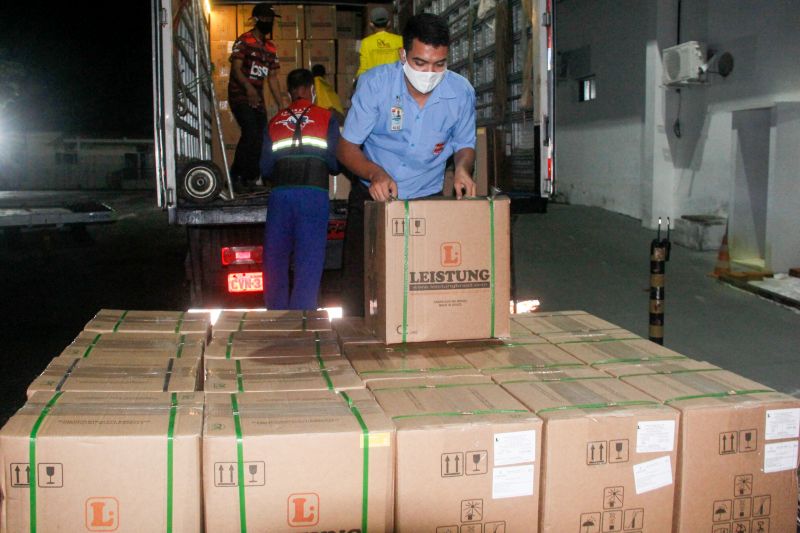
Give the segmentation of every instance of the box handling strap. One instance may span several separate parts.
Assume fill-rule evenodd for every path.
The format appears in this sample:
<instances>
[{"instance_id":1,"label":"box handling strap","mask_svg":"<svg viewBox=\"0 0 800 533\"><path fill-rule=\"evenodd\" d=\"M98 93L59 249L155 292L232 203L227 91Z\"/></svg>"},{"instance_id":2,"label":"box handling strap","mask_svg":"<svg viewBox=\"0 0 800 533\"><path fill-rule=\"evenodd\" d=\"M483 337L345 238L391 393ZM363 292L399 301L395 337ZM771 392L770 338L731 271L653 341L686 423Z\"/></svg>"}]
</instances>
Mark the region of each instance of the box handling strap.
<instances>
[{"instance_id":1,"label":"box handling strap","mask_svg":"<svg viewBox=\"0 0 800 533\"><path fill-rule=\"evenodd\" d=\"M544 377L540 379L526 379L503 381L502 385L512 384L535 383L544 383L567 382L573 382L591 380L600 380L617 379L611 376L591 376L589 377Z\"/></svg>"},{"instance_id":2,"label":"box handling strap","mask_svg":"<svg viewBox=\"0 0 800 533\"><path fill-rule=\"evenodd\" d=\"M64 385L71 375L80 360L79 358L76 358L69 366L59 382L58 383L55 388L55 392L60 392Z\"/></svg>"},{"instance_id":3,"label":"box handling strap","mask_svg":"<svg viewBox=\"0 0 800 533\"><path fill-rule=\"evenodd\" d=\"M180 313L174 332L177 334L181 332L180 331L182 327L184 321L185 311L184 311Z\"/></svg>"},{"instance_id":4,"label":"box handling strap","mask_svg":"<svg viewBox=\"0 0 800 533\"><path fill-rule=\"evenodd\" d=\"M244 312L240 318L238 326L237 331L243 331L244 324L248 313ZM230 337L229 339L229 344L230 342Z\"/></svg>"},{"instance_id":5,"label":"box handling strap","mask_svg":"<svg viewBox=\"0 0 800 533\"><path fill-rule=\"evenodd\" d=\"M383 387L370 389L373 393L383 391L410 390L435 389L442 389L462 387L484 386L491 385L498 385L494 382L479 382L475 383L454 383L421 385L407 386Z\"/></svg>"},{"instance_id":6,"label":"box handling strap","mask_svg":"<svg viewBox=\"0 0 800 533\"><path fill-rule=\"evenodd\" d=\"M498 414L532 414L531 411L524 409L485 409L483 410L448 411L438 412L420 413L404 415L398 415L391 417L394 420L400 420L427 417L448 417L471 416L478 416Z\"/></svg>"},{"instance_id":7,"label":"box handling strap","mask_svg":"<svg viewBox=\"0 0 800 533\"><path fill-rule=\"evenodd\" d=\"M231 395L231 404L234 421L234 425L236 437L237 457L237 474L239 505L240 533L247 533L245 493L244 474L243 447L243 441L239 407L236 393Z\"/></svg>"},{"instance_id":8,"label":"box handling strap","mask_svg":"<svg viewBox=\"0 0 800 533\"><path fill-rule=\"evenodd\" d=\"M226 354L225 358L227 359L231 359L232 352L232 348L234 337L234 332L231 332L228 337L226 349ZM241 328L241 322L239 327Z\"/></svg>"},{"instance_id":9,"label":"box handling strap","mask_svg":"<svg viewBox=\"0 0 800 533\"><path fill-rule=\"evenodd\" d=\"M359 410L355 405L353 401L348 394L344 392L340 392L341 397L346 401L349 408L361 427L363 438L362 447L363 451L362 460L362 498L361 529L362 533L367 533L368 529L368 507L369 485L369 447L370 449L369 438L370 434L368 429Z\"/></svg>"},{"instance_id":10,"label":"box handling strap","mask_svg":"<svg viewBox=\"0 0 800 533\"><path fill-rule=\"evenodd\" d=\"M316 358L319 364L321 372L325 380L328 390L334 391L334 387L324 362L321 356L321 349L320 344L321 340L318 332L315 332L315 344ZM304 326L305 324L305 310L304 312Z\"/></svg>"},{"instance_id":11,"label":"box handling strap","mask_svg":"<svg viewBox=\"0 0 800 533\"><path fill-rule=\"evenodd\" d=\"M669 375L688 374L708 372L715 372L722 371L725 369L719 368L717 369L691 369L669 370L656 370L648 372L644 372L627 374L617 376L618 379L643 376L664 375ZM648 360L651 361L660 362L660 360Z\"/></svg>"},{"instance_id":12,"label":"box handling strap","mask_svg":"<svg viewBox=\"0 0 800 533\"><path fill-rule=\"evenodd\" d=\"M117 332L119 327L120 327L125 318L129 311L130 310L125 310L121 315L115 324L112 329L113 332Z\"/></svg>"},{"instance_id":13,"label":"box handling strap","mask_svg":"<svg viewBox=\"0 0 800 533\"><path fill-rule=\"evenodd\" d=\"M102 336L103 335L98 333L93 339L89 345L86 349L82 357L85 358L89 357L90 354Z\"/></svg>"},{"instance_id":14,"label":"box handling strap","mask_svg":"<svg viewBox=\"0 0 800 533\"><path fill-rule=\"evenodd\" d=\"M635 363L656 362L680 360L685 360L689 358L682 355L671 355L667 356L651 356L623 358L612 358L601 360L591 364L591 366L624 363ZM634 374L638 376L643 374Z\"/></svg>"},{"instance_id":15,"label":"box handling strap","mask_svg":"<svg viewBox=\"0 0 800 533\"><path fill-rule=\"evenodd\" d=\"M578 404L565 405L540 409L535 412L537 415L541 413L574 410L587 410L634 406L649 406L654 407L662 405L659 401L639 400L632 400L630 401L625 401Z\"/></svg>"},{"instance_id":16,"label":"box handling strap","mask_svg":"<svg viewBox=\"0 0 800 533\"><path fill-rule=\"evenodd\" d=\"M409 200L404 200L404 226L403 230L404 245L403 264L404 268L403 293L402 344L407 343L408 319L409 266L409 245L410 223ZM495 216L494 201L494 197L487 197L489 204L490 236L490 338L495 337L495 325L496 321L495 310L495 295L496 291L495 272L495 224L494 220Z\"/></svg>"},{"instance_id":17,"label":"box handling strap","mask_svg":"<svg viewBox=\"0 0 800 533\"><path fill-rule=\"evenodd\" d=\"M173 500L174 476L174 434L176 417L178 404L177 393L171 393L171 399L167 439L167 505L166 510L167 514L166 519L167 523L166 528L167 533L172 533L173 527L173 514L174 504Z\"/></svg>"},{"instance_id":18,"label":"box handling strap","mask_svg":"<svg viewBox=\"0 0 800 533\"><path fill-rule=\"evenodd\" d=\"M666 406L675 402L689 400L707 398L723 398L732 396L745 395L769 393L774 393L777 391L770 389L745 389L741 390L733 390L715 393L682 396L668 399L663 402Z\"/></svg>"}]
</instances>

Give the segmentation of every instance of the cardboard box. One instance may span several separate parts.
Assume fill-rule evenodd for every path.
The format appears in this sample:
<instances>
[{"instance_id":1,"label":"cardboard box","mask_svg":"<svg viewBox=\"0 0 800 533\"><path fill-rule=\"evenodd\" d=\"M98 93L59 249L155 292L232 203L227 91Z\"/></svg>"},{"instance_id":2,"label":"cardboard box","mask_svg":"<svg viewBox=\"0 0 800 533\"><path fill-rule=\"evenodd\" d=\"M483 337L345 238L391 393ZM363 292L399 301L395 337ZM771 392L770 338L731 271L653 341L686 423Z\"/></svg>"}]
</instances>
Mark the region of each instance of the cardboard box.
<instances>
[{"instance_id":1,"label":"cardboard box","mask_svg":"<svg viewBox=\"0 0 800 533\"><path fill-rule=\"evenodd\" d=\"M287 335L280 336L274 335L270 332L233 332L224 337L214 338L207 348L205 354L205 359L241 359L294 356L308 356L312 357L321 356L337 356L341 353L334 334L330 332L287 332Z\"/></svg>"},{"instance_id":2,"label":"cardboard box","mask_svg":"<svg viewBox=\"0 0 800 533\"><path fill-rule=\"evenodd\" d=\"M354 390L340 395L329 391L282 393L248 393L236 395L208 395L203 445L203 461L206 531L220 532L244 530L243 517L248 531L373 531L393 531L393 467L395 432L391 423L367 390ZM237 447L237 431L242 437Z\"/></svg>"},{"instance_id":3,"label":"cardboard box","mask_svg":"<svg viewBox=\"0 0 800 533\"><path fill-rule=\"evenodd\" d=\"M172 532L202 532L201 477L201 440L203 397L201 393L120 393L116 394L65 392L63 394L37 393L0 429L0 457L4 472L0 485L2 493L2 531L33 531L32 520L35 516L36 531L167 531L169 516Z\"/></svg>"},{"instance_id":4,"label":"cardboard box","mask_svg":"<svg viewBox=\"0 0 800 533\"><path fill-rule=\"evenodd\" d=\"M583 366L583 363L557 346L549 344L530 344L515 345L485 346L461 346L456 349L471 365L485 373L490 373L515 369L553 368L565 366Z\"/></svg>"},{"instance_id":5,"label":"cardboard box","mask_svg":"<svg viewBox=\"0 0 800 533\"><path fill-rule=\"evenodd\" d=\"M445 199L386 202L367 202L365 210L365 304L367 323L377 336L389 344L393 343L502 337L509 336L510 265L509 260L509 201L507 197L499 197L492 200L480 199L458 201Z\"/></svg>"},{"instance_id":6,"label":"cardboard box","mask_svg":"<svg viewBox=\"0 0 800 533\"><path fill-rule=\"evenodd\" d=\"M241 4L236 6L237 14L237 37L242 34L253 29L255 21L252 17L253 4ZM273 26L273 36L274 38L275 23ZM281 19L275 19L276 21Z\"/></svg>"},{"instance_id":7,"label":"cardboard box","mask_svg":"<svg viewBox=\"0 0 800 533\"><path fill-rule=\"evenodd\" d=\"M210 332L210 316L205 313L192 313L173 311L151 311L129 310L101 309L84 327L84 331L100 333L140 333L144 334L155 333L193 334L209 336Z\"/></svg>"},{"instance_id":8,"label":"cardboard box","mask_svg":"<svg viewBox=\"0 0 800 533\"><path fill-rule=\"evenodd\" d=\"M612 329L610 330L599 330L580 332L548 332L539 334L540 337L553 344L581 343L596 342L604 342L616 340L637 339L642 339L638 335L623 329Z\"/></svg>"},{"instance_id":9,"label":"cardboard box","mask_svg":"<svg viewBox=\"0 0 800 533\"><path fill-rule=\"evenodd\" d=\"M237 6L213 5L211 9L209 37L210 41L234 41L239 34L237 31Z\"/></svg>"},{"instance_id":10,"label":"cardboard box","mask_svg":"<svg viewBox=\"0 0 800 533\"><path fill-rule=\"evenodd\" d=\"M677 491L674 532L679 533L741 531L793 532L796 526L798 447L800 435L800 400L770 390L760 384L724 370L708 370L693 372L624 377L622 381L629 383L679 411L681 418L680 449L680 466L677 476Z\"/></svg>"},{"instance_id":11,"label":"cardboard box","mask_svg":"<svg viewBox=\"0 0 800 533\"><path fill-rule=\"evenodd\" d=\"M514 342L537 343L548 343L545 339L533 333L529 330L513 319L513 314L510 323L510 334L508 338Z\"/></svg>"},{"instance_id":12,"label":"cardboard box","mask_svg":"<svg viewBox=\"0 0 800 533\"><path fill-rule=\"evenodd\" d=\"M336 76L336 91L345 110L349 109L351 106L351 101L354 90L354 81L355 77L354 73L349 73L341 73Z\"/></svg>"},{"instance_id":13,"label":"cardboard box","mask_svg":"<svg viewBox=\"0 0 800 533\"><path fill-rule=\"evenodd\" d=\"M281 17L275 19L273 26L273 39L305 39L305 23L304 10L302 5L279 5L275 4L271 7Z\"/></svg>"},{"instance_id":14,"label":"cardboard box","mask_svg":"<svg viewBox=\"0 0 800 533\"><path fill-rule=\"evenodd\" d=\"M218 318L213 329L216 336L221 333L239 331L295 331L302 332L331 331L331 326L327 311L253 311L245 312L223 311Z\"/></svg>"},{"instance_id":15,"label":"cardboard box","mask_svg":"<svg viewBox=\"0 0 800 533\"><path fill-rule=\"evenodd\" d=\"M95 359L108 357L128 359L135 356L160 357L164 359L199 358L203 355L205 344L205 336L187 334L153 333L145 335L134 333L113 333L105 334L82 331L71 344L64 349L60 355L71 358L90 358Z\"/></svg>"},{"instance_id":16,"label":"cardboard box","mask_svg":"<svg viewBox=\"0 0 800 533\"><path fill-rule=\"evenodd\" d=\"M164 359L159 357L135 356L123 360L119 358L77 358L57 357L52 360L45 369L29 386L27 392L29 398L36 392L84 391L89 392L192 392L197 391L201 380L201 358Z\"/></svg>"},{"instance_id":17,"label":"cardboard box","mask_svg":"<svg viewBox=\"0 0 800 533\"><path fill-rule=\"evenodd\" d=\"M279 73L281 74L282 82L281 89L286 90L286 77L290 71L303 67L303 41L299 39L282 39L274 41L277 51L277 56L280 66Z\"/></svg>"},{"instance_id":18,"label":"cardboard box","mask_svg":"<svg viewBox=\"0 0 800 533\"><path fill-rule=\"evenodd\" d=\"M505 383L522 382L537 382L564 381L584 379L606 379L608 375L592 367L584 366L561 366L559 367L522 369L518 368L512 368L494 371L484 371L484 374L489 374L494 381L499 384Z\"/></svg>"},{"instance_id":19,"label":"cardboard box","mask_svg":"<svg viewBox=\"0 0 800 533\"><path fill-rule=\"evenodd\" d=\"M541 315L537 313L521 314L513 316L513 320L529 330L533 333L537 334L561 332L583 332L601 330L608 330L619 329L619 326L606 321L595 316L584 312L566 312L570 314L553 314Z\"/></svg>"},{"instance_id":20,"label":"cardboard box","mask_svg":"<svg viewBox=\"0 0 800 533\"><path fill-rule=\"evenodd\" d=\"M620 378L627 377L632 377L638 375L682 373L710 370L719 370L720 368L710 363L697 361L687 358L680 359L660 359L646 360L635 362L621 362L596 365L594 367L614 377Z\"/></svg>"},{"instance_id":21,"label":"cardboard box","mask_svg":"<svg viewBox=\"0 0 800 533\"><path fill-rule=\"evenodd\" d=\"M336 6L328 6L318 5L316 6L305 6L305 25L306 29L305 36L306 39L337 39L337 34L336 24L337 22Z\"/></svg>"},{"instance_id":22,"label":"cardboard box","mask_svg":"<svg viewBox=\"0 0 800 533\"><path fill-rule=\"evenodd\" d=\"M361 39L364 35L364 18L362 10L350 10L338 9L336 14L337 26L337 39Z\"/></svg>"},{"instance_id":23,"label":"cardboard box","mask_svg":"<svg viewBox=\"0 0 800 533\"><path fill-rule=\"evenodd\" d=\"M419 386L415 382L405 387L403 380L373 383L375 397L397 428L395 532L440 531L535 531L538 515L541 433L541 420L497 385L483 382L441 387Z\"/></svg>"},{"instance_id":24,"label":"cardboard box","mask_svg":"<svg viewBox=\"0 0 800 533\"><path fill-rule=\"evenodd\" d=\"M342 73L353 73L357 72L359 65L359 47L360 41L356 39L340 38L338 39L337 62L337 72Z\"/></svg>"},{"instance_id":25,"label":"cardboard box","mask_svg":"<svg viewBox=\"0 0 800 533\"><path fill-rule=\"evenodd\" d=\"M348 200L351 189L351 183L349 178L344 174L339 174L334 176L329 176L329 196L331 200L337 199L340 200Z\"/></svg>"},{"instance_id":26,"label":"cardboard box","mask_svg":"<svg viewBox=\"0 0 800 533\"><path fill-rule=\"evenodd\" d=\"M562 349L571 354L586 364L599 365L604 365L616 363L654 360L687 359L684 355L642 338L623 340L613 340L605 342L587 342L565 343L559 345Z\"/></svg>"},{"instance_id":27,"label":"cardboard box","mask_svg":"<svg viewBox=\"0 0 800 533\"><path fill-rule=\"evenodd\" d=\"M224 80L225 84L225 91L223 94L217 89L217 96L218 100L227 100L227 82L230 76L231 63L230 58L234 41L228 40L216 40L210 42L210 57L213 69L212 76L215 81Z\"/></svg>"},{"instance_id":28,"label":"cardboard box","mask_svg":"<svg viewBox=\"0 0 800 533\"><path fill-rule=\"evenodd\" d=\"M367 326L362 317L343 317L331 320L331 325L337 336L340 345L343 351L346 351L346 347L351 344L371 344L373 345L382 344L380 340L375 337Z\"/></svg>"},{"instance_id":29,"label":"cardboard box","mask_svg":"<svg viewBox=\"0 0 800 533\"><path fill-rule=\"evenodd\" d=\"M453 348L441 343L428 343L424 344L411 344L401 347L391 347L365 344L347 345L345 355L362 380L366 382L370 381L423 376L427 374L436 375L476 375L481 374L472 365Z\"/></svg>"},{"instance_id":30,"label":"cardboard box","mask_svg":"<svg viewBox=\"0 0 800 533\"><path fill-rule=\"evenodd\" d=\"M339 357L280 357L274 358L235 360L209 359L206 366L205 393L297 391L330 390L340 391L364 388L364 384L346 359Z\"/></svg>"},{"instance_id":31,"label":"cardboard box","mask_svg":"<svg viewBox=\"0 0 800 533\"><path fill-rule=\"evenodd\" d=\"M661 533L671 533L677 459L678 415L674 410L661 405L643 392L594 370L595 376L552 380L548 373L546 380L521 381L513 375L502 382L504 388L544 420L541 487L542 493L539 530L544 533L559 533L573 531L642 531Z\"/></svg>"},{"instance_id":32,"label":"cardboard box","mask_svg":"<svg viewBox=\"0 0 800 533\"><path fill-rule=\"evenodd\" d=\"M303 67L310 70L314 65L319 64L323 65L326 70L326 74L331 75L336 73L337 62L336 59L336 48L334 40L303 40Z\"/></svg>"}]
</instances>

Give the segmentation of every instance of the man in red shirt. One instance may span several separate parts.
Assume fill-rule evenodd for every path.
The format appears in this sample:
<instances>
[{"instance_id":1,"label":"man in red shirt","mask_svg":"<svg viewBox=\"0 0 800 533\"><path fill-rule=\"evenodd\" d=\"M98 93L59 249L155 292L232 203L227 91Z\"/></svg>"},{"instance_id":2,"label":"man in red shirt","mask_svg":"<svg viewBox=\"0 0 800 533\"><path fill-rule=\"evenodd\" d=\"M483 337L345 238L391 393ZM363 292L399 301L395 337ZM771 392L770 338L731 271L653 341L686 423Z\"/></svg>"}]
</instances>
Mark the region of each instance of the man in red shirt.
<instances>
[{"instance_id":1,"label":"man in red shirt","mask_svg":"<svg viewBox=\"0 0 800 533\"><path fill-rule=\"evenodd\" d=\"M279 66L276 47L271 40L273 20L277 15L267 3L261 3L253 7L252 16L255 21L255 27L239 36L233 46L230 60L232 64L231 73L228 89L228 99L231 110L241 130L241 135L231 168L231 174L235 189L239 192L247 191L253 187L260 176L259 163L267 117L263 97L263 84L266 79L274 99L282 105L289 105L288 97L280 95L277 73Z\"/></svg>"}]
</instances>

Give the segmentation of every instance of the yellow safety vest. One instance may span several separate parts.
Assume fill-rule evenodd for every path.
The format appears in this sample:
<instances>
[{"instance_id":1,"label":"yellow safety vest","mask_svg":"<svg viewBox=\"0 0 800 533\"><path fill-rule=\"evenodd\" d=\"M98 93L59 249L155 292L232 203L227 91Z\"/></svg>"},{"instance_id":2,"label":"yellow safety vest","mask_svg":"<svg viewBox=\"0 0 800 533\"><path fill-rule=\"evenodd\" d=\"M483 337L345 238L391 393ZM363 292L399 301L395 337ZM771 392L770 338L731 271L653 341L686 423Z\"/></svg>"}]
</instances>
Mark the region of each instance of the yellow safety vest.
<instances>
[{"instance_id":1,"label":"yellow safety vest","mask_svg":"<svg viewBox=\"0 0 800 533\"><path fill-rule=\"evenodd\" d=\"M361 41L360 52L360 63L356 76L360 76L363 72L380 65L388 63L393 63L399 60L399 51L403 46L402 36L384 31L379 31L365 38Z\"/></svg>"}]
</instances>

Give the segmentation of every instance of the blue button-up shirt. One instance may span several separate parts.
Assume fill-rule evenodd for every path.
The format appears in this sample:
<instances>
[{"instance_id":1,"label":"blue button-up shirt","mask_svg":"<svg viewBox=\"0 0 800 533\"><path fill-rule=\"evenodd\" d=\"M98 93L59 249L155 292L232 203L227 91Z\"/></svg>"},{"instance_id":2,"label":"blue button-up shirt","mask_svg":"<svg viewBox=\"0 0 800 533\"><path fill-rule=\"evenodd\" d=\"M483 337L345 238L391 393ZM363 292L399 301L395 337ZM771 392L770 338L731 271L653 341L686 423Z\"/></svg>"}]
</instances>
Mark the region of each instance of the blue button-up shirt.
<instances>
[{"instance_id":1,"label":"blue button-up shirt","mask_svg":"<svg viewBox=\"0 0 800 533\"><path fill-rule=\"evenodd\" d=\"M383 168L397 182L399 199L414 199L442 192L445 164L450 155L464 148L474 148L476 143L475 108L475 90L465 78L448 70L442 81L432 92L424 107L420 109L408 90L400 61L371 69L359 77L342 133L343 138L356 145L362 145L367 158ZM399 131L392 131L392 109L398 107L402 109L402 123Z\"/></svg>"}]
</instances>

